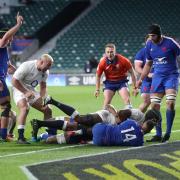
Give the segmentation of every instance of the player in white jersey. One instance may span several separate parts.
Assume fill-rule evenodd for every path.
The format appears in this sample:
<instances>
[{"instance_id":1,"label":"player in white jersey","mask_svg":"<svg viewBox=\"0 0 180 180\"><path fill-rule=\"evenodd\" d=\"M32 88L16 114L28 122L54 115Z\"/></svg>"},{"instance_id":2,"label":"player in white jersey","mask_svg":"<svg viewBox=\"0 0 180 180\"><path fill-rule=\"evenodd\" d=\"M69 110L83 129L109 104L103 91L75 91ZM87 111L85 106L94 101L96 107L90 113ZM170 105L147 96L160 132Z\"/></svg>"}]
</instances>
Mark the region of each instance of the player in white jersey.
<instances>
[{"instance_id":1,"label":"player in white jersey","mask_svg":"<svg viewBox=\"0 0 180 180\"><path fill-rule=\"evenodd\" d=\"M42 100L46 95L46 80L48 76L49 72L48 70L50 69L53 63L53 59L50 55L46 54L43 54L40 59L32 61L28 61L21 64L17 70L15 72L12 79L13 91L13 97L16 104L19 110L19 114L17 124L18 122L18 127L17 125L19 137L17 142L20 144L29 144L26 140L24 136L24 132L26 119L29 109L29 105L36 109L40 111L44 114L44 119L48 119L52 116L52 112L50 108L47 106L43 106ZM40 86L40 90L38 93L35 89L35 87L39 84Z\"/></svg>"}]
</instances>

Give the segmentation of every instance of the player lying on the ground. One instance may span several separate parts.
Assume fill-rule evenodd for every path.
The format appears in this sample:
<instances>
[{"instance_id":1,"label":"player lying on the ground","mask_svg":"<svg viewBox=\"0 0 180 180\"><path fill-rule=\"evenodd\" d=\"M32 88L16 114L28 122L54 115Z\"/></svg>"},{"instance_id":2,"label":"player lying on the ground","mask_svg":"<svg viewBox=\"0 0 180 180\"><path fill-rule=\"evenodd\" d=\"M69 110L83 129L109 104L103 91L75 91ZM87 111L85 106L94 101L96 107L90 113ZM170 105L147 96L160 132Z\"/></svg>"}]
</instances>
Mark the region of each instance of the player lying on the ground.
<instances>
[{"instance_id":1,"label":"player lying on the ground","mask_svg":"<svg viewBox=\"0 0 180 180\"><path fill-rule=\"evenodd\" d=\"M49 120L43 121L35 119L31 121L31 123L33 130L33 136L36 140L39 128L44 127L48 127L55 128L67 131L72 130L77 130L77 128L83 128L79 126L88 127L92 128L95 124L103 122L105 123L112 124L116 124L120 123L128 118L130 118L136 121L141 125L145 119L146 122L149 119L153 119L153 121L157 122L159 118L156 114L156 112L152 110L147 111L145 115L137 109L128 109L116 111L114 107L111 105L107 105L106 110L101 110L94 113L92 113L84 115L79 115L79 113L72 107L56 101L50 97L49 96L47 101L46 99L45 105L49 104L53 104L56 106L65 113L72 117L63 117L51 118L50 122ZM73 120L75 122L70 122Z\"/></svg>"},{"instance_id":2,"label":"player lying on the ground","mask_svg":"<svg viewBox=\"0 0 180 180\"><path fill-rule=\"evenodd\" d=\"M129 119L120 124L114 126L109 124L101 123L96 124L92 129L93 139L93 144L100 146L142 146L144 142L144 134L149 133L153 128L156 124L153 120L148 120L143 123L141 127L136 121Z\"/></svg>"},{"instance_id":3,"label":"player lying on the ground","mask_svg":"<svg viewBox=\"0 0 180 180\"><path fill-rule=\"evenodd\" d=\"M100 146L111 146L115 145L128 146L142 146L144 142L144 134L149 133L157 123L152 119L147 120L142 123L142 125L139 125L135 120L131 119L127 119L127 120L119 124L114 125L105 123L98 123L91 128L86 128L82 127L82 129L74 131L67 131L63 133L53 136L51 136L46 139L46 143L53 144L51 143L65 144L63 143L69 144L73 144L84 143L88 141L93 140L93 144Z\"/></svg>"}]
</instances>

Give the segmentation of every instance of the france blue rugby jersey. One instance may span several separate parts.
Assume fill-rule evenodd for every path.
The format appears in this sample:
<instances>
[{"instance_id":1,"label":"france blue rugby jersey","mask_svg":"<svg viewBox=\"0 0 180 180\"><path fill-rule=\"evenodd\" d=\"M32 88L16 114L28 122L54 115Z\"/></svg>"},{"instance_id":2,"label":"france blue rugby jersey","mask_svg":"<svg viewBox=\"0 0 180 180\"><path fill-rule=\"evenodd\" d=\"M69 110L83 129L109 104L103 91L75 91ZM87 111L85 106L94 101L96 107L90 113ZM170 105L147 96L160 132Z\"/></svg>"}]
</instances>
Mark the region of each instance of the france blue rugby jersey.
<instances>
[{"instance_id":1,"label":"france blue rugby jersey","mask_svg":"<svg viewBox=\"0 0 180 180\"><path fill-rule=\"evenodd\" d=\"M146 48L144 47L140 49L137 53L135 57L135 60L141 61L142 63L142 68L143 68L146 62ZM153 73L154 70L152 66L150 73Z\"/></svg>"},{"instance_id":2,"label":"france blue rugby jersey","mask_svg":"<svg viewBox=\"0 0 180 180\"><path fill-rule=\"evenodd\" d=\"M144 47L140 49L137 53L135 57L135 60L138 60L142 61L143 64L142 65L143 68L146 62L146 52L145 47Z\"/></svg>"},{"instance_id":3,"label":"france blue rugby jersey","mask_svg":"<svg viewBox=\"0 0 180 180\"><path fill-rule=\"evenodd\" d=\"M162 41L158 44L154 44L151 40L147 42L146 47L146 56L147 60L149 60L153 61L154 69L154 74L167 75L172 74L176 74L178 73L177 56L179 56L180 54L180 47L178 43L174 40L171 38L164 36L163 37Z\"/></svg>"},{"instance_id":4,"label":"france blue rugby jersey","mask_svg":"<svg viewBox=\"0 0 180 180\"><path fill-rule=\"evenodd\" d=\"M129 119L120 124L115 126L109 125L107 125L106 130L106 145L113 145L130 146L142 146L144 142L143 139L143 133L140 126L133 120Z\"/></svg>"},{"instance_id":5,"label":"france blue rugby jersey","mask_svg":"<svg viewBox=\"0 0 180 180\"><path fill-rule=\"evenodd\" d=\"M9 57L8 56L7 48L6 47L4 48L0 48L0 76L1 78L5 78L7 74L8 66Z\"/></svg>"}]
</instances>

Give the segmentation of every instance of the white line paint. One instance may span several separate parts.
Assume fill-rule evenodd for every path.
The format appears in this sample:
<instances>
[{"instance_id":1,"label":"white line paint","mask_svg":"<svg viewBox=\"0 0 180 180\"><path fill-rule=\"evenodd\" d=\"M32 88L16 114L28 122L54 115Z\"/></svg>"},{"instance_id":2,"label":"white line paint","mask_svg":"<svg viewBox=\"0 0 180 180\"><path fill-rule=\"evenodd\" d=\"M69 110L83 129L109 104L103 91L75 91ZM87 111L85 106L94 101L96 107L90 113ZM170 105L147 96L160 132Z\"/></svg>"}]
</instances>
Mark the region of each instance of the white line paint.
<instances>
[{"instance_id":1,"label":"white line paint","mask_svg":"<svg viewBox=\"0 0 180 180\"><path fill-rule=\"evenodd\" d=\"M69 148L73 148L79 146L77 147L81 146L85 146L89 144L81 144L83 145L79 145L67 146L63 147L53 148L44 149L40 150L32 151L21 153L8 154L6 155L0 156L0 158L11 157L16 156L20 156L24 155L37 153L46 152L57 150L60 150Z\"/></svg>"},{"instance_id":2,"label":"white line paint","mask_svg":"<svg viewBox=\"0 0 180 180\"><path fill-rule=\"evenodd\" d=\"M79 158L89 157L102 155L109 154L117 152L125 151L130 150L139 149L148 148L152 146L157 146L161 145L161 146L172 143L176 142L180 142L180 140L178 140L176 141L163 143L153 144L147 146L133 147L127 148L125 149L115 150L107 152L92 154L85 155L74 157L61 159L49 161L39 162L40 163L35 163L28 165L20 166L20 167L24 173L25 173L29 180L38 180L28 169L27 167L30 166L34 166L47 163L58 162L64 161L71 160Z\"/></svg>"},{"instance_id":3,"label":"white line paint","mask_svg":"<svg viewBox=\"0 0 180 180\"><path fill-rule=\"evenodd\" d=\"M78 146L85 146L89 144L84 144L82 145L78 145L68 146L55 148L51 148L40 150L32 151L21 153L17 153L4 155L0 156L0 160L2 158L8 157L19 156L30 154L38 153L51 151L64 149L78 147L76 146L80 147ZM173 133L180 132L180 130L175 130L173 131L171 132ZM149 135L145 135L147 136L151 136L154 134L147 134Z\"/></svg>"}]
</instances>

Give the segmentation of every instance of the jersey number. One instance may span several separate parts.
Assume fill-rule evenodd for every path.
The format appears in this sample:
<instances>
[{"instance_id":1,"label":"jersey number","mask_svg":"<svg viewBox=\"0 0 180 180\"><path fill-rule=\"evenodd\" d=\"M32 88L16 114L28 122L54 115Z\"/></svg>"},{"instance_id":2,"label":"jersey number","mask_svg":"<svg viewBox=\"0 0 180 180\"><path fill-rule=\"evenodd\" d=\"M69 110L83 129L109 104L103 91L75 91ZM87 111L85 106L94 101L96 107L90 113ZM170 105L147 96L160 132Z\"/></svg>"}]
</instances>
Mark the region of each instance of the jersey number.
<instances>
[{"instance_id":1,"label":"jersey number","mask_svg":"<svg viewBox=\"0 0 180 180\"><path fill-rule=\"evenodd\" d=\"M136 135L132 134L128 134L131 132L135 130L133 126L131 128L124 130L121 131L122 135L124 132L125 138L123 141L124 142L129 142L131 140L136 139Z\"/></svg>"}]
</instances>

